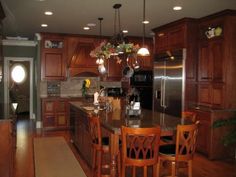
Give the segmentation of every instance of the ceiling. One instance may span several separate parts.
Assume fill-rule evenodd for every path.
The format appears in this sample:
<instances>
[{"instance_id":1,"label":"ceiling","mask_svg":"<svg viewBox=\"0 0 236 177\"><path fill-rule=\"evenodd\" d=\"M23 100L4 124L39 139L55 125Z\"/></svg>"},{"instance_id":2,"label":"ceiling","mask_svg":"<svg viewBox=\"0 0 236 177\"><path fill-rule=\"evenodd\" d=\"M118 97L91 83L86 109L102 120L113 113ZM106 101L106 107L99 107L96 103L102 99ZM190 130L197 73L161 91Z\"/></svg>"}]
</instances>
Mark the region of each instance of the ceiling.
<instances>
[{"instance_id":1,"label":"ceiling","mask_svg":"<svg viewBox=\"0 0 236 177\"><path fill-rule=\"evenodd\" d=\"M34 34L38 32L50 32L63 33L80 34L99 35L99 24L98 17L103 17L102 26L102 35L113 35L114 31L114 16L115 12L112 6L116 3L121 3L122 7L120 8L121 28L129 30L128 36L142 36L142 16L143 0L42 0L0 0L6 14L6 17L3 21L3 34L6 36L17 36L33 38ZM236 0L146 0L146 18L151 22L146 25L146 35L148 36L152 35L150 30L164 24L186 17L199 18L226 9L236 9ZM91 30L87 31L83 30L83 27L89 23L96 23L97 27L91 27ZM174 4L181 4L183 8L181 11L172 11ZM50 16L43 15L46 10L52 11L54 14ZM43 23L47 23L48 27L43 29L40 25Z\"/></svg>"}]
</instances>

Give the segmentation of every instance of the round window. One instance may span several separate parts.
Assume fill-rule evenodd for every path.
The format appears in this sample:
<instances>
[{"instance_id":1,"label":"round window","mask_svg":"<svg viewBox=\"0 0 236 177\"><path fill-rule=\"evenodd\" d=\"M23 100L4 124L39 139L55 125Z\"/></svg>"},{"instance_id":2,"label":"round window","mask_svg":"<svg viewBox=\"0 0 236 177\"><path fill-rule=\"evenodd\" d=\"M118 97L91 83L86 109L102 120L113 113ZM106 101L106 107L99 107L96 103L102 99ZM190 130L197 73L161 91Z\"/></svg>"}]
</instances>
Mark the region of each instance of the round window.
<instances>
[{"instance_id":1,"label":"round window","mask_svg":"<svg viewBox=\"0 0 236 177\"><path fill-rule=\"evenodd\" d=\"M12 67L11 76L14 82L19 83L21 83L25 81L26 77L26 70L24 66L20 64L16 64L18 65L15 65Z\"/></svg>"}]
</instances>

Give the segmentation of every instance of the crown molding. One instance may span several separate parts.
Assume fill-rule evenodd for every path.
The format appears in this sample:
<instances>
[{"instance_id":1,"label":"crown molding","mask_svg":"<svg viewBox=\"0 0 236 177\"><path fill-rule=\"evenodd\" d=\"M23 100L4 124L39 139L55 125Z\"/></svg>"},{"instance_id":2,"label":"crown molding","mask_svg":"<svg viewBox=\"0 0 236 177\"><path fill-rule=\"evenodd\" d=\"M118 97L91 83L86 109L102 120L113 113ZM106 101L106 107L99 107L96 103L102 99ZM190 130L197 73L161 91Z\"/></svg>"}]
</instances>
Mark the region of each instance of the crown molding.
<instances>
[{"instance_id":1,"label":"crown molding","mask_svg":"<svg viewBox=\"0 0 236 177\"><path fill-rule=\"evenodd\" d=\"M38 43L34 41L24 40L8 40L4 39L6 40L2 40L2 45L5 46L24 46L35 47L37 44Z\"/></svg>"}]
</instances>

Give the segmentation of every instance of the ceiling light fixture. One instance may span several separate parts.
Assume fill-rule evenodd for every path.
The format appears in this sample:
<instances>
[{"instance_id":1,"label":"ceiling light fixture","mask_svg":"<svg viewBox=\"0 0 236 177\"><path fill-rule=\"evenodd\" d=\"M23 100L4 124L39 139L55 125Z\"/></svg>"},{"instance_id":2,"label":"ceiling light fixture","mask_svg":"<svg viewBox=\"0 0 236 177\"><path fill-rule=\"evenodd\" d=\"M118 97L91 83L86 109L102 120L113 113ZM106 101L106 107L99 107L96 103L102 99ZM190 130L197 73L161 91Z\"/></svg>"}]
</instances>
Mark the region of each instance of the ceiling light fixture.
<instances>
[{"instance_id":1,"label":"ceiling light fixture","mask_svg":"<svg viewBox=\"0 0 236 177\"><path fill-rule=\"evenodd\" d=\"M174 5L173 10L177 11L182 10L182 7L180 6L175 6Z\"/></svg>"},{"instance_id":2,"label":"ceiling light fixture","mask_svg":"<svg viewBox=\"0 0 236 177\"><path fill-rule=\"evenodd\" d=\"M90 27L95 27L97 25L94 23L88 23L87 26Z\"/></svg>"},{"instance_id":3,"label":"ceiling light fixture","mask_svg":"<svg viewBox=\"0 0 236 177\"><path fill-rule=\"evenodd\" d=\"M46 24L41 24L41 27L48 27L48 25Z\"/></svg>"},{"instance_id":4,"label":"ceiling light fixture","mask_svg":"<svg viewBox=\"0 0 236 177\"><path fill-rule=\"evenodd\" d=\"M87 26L83 27L84 30L89 30L91 29Z\"/></svg>"},{"instance_id":5,"label":"ceiling light fixture","mask_svg":"<svg viewBox=\"0 0 236 177\"><path fill-rule=\"evenodd\" d=\"M149 56L150 54L149 50L148 50L146 46L145 48L145 23L144 22L146 21L145 16L145 0L143 0L143 35L142 48L139 49L137 53L138 55L143 56Z\"/></svg>"},{"instance_id":6,"label":"ceiling light fixture","mask_svg":"<svg viewBox=\"0 0 236 177\"><path fill-rule=\"evenodd\" d=\"M53 15L53 12L49 11L45 11L44 14L46 15L50 15L48 16Z\"/></svg>"},{"instance_id":7,"label":"ceiling light fixture","mask_svg":"<svg viewBox=\"0 0 236 177\"><path fill-rule=\"evenodd\" d=\"M98 57L96 61L96 64L98 64L98 69L99 73L104 74L106 73L106 69L104 65L104 57L105 56L102 55L98 56ZM99 22L99 38L101 44L102 38L102 22L103 18L101 17L98 18Z\"/></svg>"},{"instance_id":8,"label":"ceiling light fixture","mask_svg":"<svg viewBox=\"0 0 236 177\"><path fill-rule=\"evenodd\" d=\"M99 46L98 45L95 49L90 52L90 56L98 59L102 58L107 59L116 59L116 63L119 64L124 60L127 58L131 57L135 58L138 50L139 48L139 46L132 43L128 43L127 39L124 38L124 34L122 30L121 31L120 18L120 12L119 10L121 6L121 4L116 4L112 6L115 10L114 23L114 34L110 40L108 41L102 41ZM97 60L97 61L99 65L99 60Z\"/></svg>"},{"instance_id":9,"label":"ceiling light fixture","mask_svg":"<svg viewBox=\"0 0 236 177\"><path fill-rule=\"evenodd\" d=\"M124 30L121 32L125 33L128 33L128 30Z\"/></svg>"}]
</instances>

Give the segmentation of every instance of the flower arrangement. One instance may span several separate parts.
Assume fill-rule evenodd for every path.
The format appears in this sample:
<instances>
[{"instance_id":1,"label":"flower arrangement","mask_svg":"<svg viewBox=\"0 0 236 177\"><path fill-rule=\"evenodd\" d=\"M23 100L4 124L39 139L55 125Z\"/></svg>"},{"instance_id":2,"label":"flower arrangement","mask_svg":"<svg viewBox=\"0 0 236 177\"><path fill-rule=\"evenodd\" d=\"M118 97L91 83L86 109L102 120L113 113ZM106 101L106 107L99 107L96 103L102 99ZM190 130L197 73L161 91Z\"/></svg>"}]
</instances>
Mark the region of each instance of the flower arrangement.
<instances>
[{"instance_id":1,"label":"flower arrangement","mask_svg":"<svg viewBox=\"0 0 236 177\"><path fill-rule=\"evenodd\" d=\"M89 79L85 79L83 82L81 90L82 90L82 96L85 96L83 97L87 96L87 92L89 88L91 83Z\"/></svg>"},{"instance_id":2,"label":"flower arrangement","mask_svg":"<svg viewBox=\"0 0 236 177\"><path fill-rule=\"evenodd\" d=\"M121 43L116 46L112 44L109 42L104 41L100 43L100 45L90 52L90 56L96 58L104 57L102 58L107 59L109 59L111 56L121 54L130 54L137 53L138 49L140 48L138 44L136 45L135 45L132 43Z\"/></svg>"}]
</instances>

